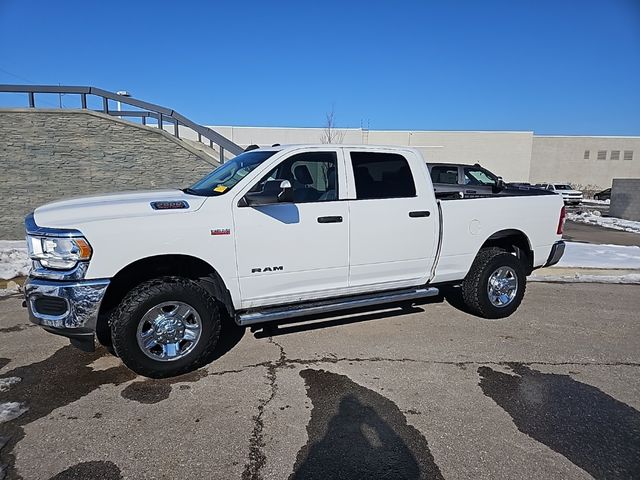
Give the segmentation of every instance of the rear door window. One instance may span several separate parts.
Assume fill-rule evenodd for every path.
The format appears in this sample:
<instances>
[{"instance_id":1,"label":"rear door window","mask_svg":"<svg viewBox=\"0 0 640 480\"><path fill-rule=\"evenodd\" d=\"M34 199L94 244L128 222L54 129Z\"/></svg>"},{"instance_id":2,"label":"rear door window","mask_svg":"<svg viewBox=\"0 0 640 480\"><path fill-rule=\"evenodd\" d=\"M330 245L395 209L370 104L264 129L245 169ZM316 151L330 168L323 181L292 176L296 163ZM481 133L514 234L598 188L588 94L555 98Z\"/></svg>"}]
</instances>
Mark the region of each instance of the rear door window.
<instances>
[{"instance_id":1,"label":"rear door window","mask_svg":"<svg viewBox=\"0 0 640 480\"><path fill-rule=\"evenodd\" d=\"M357 199L374 199L414 197L416 193L415 183L408 163L405 157L399 154L375 152L352 152L350 153L355 182Z\"/></svg>"},{"instance_id":2,"label":"rear door window","mask_svg":"<svg viewBox=\"0 0 640 480\"><path fill-rule=\"evenodd\" d=\"M446 184L450 184L454 185L458 184L458 170L457 166L448 166L441 165L437 166L433 166L431 169L431 175L432 183Z\"/></svg>"}]
</instances>

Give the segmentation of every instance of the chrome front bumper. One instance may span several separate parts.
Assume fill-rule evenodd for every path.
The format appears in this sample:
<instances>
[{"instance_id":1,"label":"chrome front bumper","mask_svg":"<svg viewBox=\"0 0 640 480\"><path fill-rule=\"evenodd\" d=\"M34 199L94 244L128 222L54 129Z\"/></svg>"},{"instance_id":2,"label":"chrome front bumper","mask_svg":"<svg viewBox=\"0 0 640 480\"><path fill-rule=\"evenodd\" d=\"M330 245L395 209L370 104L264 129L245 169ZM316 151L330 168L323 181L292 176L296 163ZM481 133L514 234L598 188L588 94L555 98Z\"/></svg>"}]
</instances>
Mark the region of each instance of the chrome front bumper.
<instances>
[{"instance_id":1,"label":"chrome front bumper","mask_svg":"<svg viewBox=\"0 0 640 480\"><path fill-rule=\"evenodd\" d=\"M107 279L76 281L68 282L64 281L48 280L29 277L25 284L25 297L30 321L45 328L49 332L68 337L74 345L85 350L92 350L99 309L109 284Z\"/></svg>"}]
</instances>

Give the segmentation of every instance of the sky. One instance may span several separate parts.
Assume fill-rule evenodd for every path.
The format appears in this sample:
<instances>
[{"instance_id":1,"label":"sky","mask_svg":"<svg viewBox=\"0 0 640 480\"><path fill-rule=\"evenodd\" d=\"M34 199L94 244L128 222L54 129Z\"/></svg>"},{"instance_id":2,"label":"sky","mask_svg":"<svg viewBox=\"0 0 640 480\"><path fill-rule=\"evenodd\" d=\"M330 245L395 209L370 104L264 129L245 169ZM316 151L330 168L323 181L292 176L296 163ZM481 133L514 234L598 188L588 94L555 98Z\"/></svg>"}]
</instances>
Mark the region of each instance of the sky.
<instances>
[{"instance_id":1,"label":"sky","mask_svg":"<svg viewBox=\"0 0 640 480\"><path fill-rule=\"evenodd\" d=\"M137 98L171 108L197 122L209 125L323 127L327 113L333 110L338 128L367 126L381 130L522 130L545 134L588 135L640 135L640 0L376 1L178 1L0 0L0 83L87 85L113 91L125 89Z\"/></svg>"}]
</instances>

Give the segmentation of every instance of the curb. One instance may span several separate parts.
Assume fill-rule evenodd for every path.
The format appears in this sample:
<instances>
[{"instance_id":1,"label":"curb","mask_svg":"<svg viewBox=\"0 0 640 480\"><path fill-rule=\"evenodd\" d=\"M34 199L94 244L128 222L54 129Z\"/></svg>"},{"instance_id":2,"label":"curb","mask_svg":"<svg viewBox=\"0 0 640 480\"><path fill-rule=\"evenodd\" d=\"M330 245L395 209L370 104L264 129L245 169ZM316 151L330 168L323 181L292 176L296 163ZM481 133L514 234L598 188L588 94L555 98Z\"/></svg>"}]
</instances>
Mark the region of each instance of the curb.
<instances>
[{"instance_id":1,"label":"curb","mask_svg":"<svg viewBox=\"0 0 640 480\"><path fill-rule=\"evenodd\" d=\"M527 279L530 281L537 282L560 283L595 283L618 284L640 284L640 269L608 269L586 268L554 267L538 269Z\"/></svg>"}]
</instances>

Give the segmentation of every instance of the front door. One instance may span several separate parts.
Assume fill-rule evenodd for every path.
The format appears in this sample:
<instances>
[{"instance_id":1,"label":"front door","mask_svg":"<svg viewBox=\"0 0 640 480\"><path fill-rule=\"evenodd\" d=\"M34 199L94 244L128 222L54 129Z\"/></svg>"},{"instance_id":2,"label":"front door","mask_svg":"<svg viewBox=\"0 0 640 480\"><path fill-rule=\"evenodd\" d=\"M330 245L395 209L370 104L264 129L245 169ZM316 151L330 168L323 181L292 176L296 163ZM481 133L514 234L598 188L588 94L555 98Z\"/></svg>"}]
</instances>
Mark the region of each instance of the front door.
<instances>
[{"instance_id":1,"label":"front door","mask_svg":"<svg viewBox=\"0 0 640 480\"><path fill-rule=\"evenodd\" d=\"M419 177L429 175L427 167L416 159L410 164L405 156L395 152L377 152L353 150L345 152L345 160L353 180L350 184L355 186L355 192L350 192L349 206L351 231L350 236L350 288L368 286L369 291L397 288L422 284L427 281L434 261L438 228L438 211L432 211L435 204L434 192L431 188L427 191L428 183ZM407 156L416 154L407 150Z\"/></svg>"},{"instance_id":2,"label":"front door","mask_svg":"<svg viewBox=\"0 0 640 480\"><path fill-rule=\"evenodd\" d=\"M234 204L234 213L237 266L243 309L273 304L291 303L339 294L348 285L348 262L349 214L347 202L338 201L344 174L344 168L341 149L306 149L291 154L252 186L251 191L259 191L266 180L289 180L293 187L293 202L250 207L240 207Z\"/></svg>"}]
</instances>

